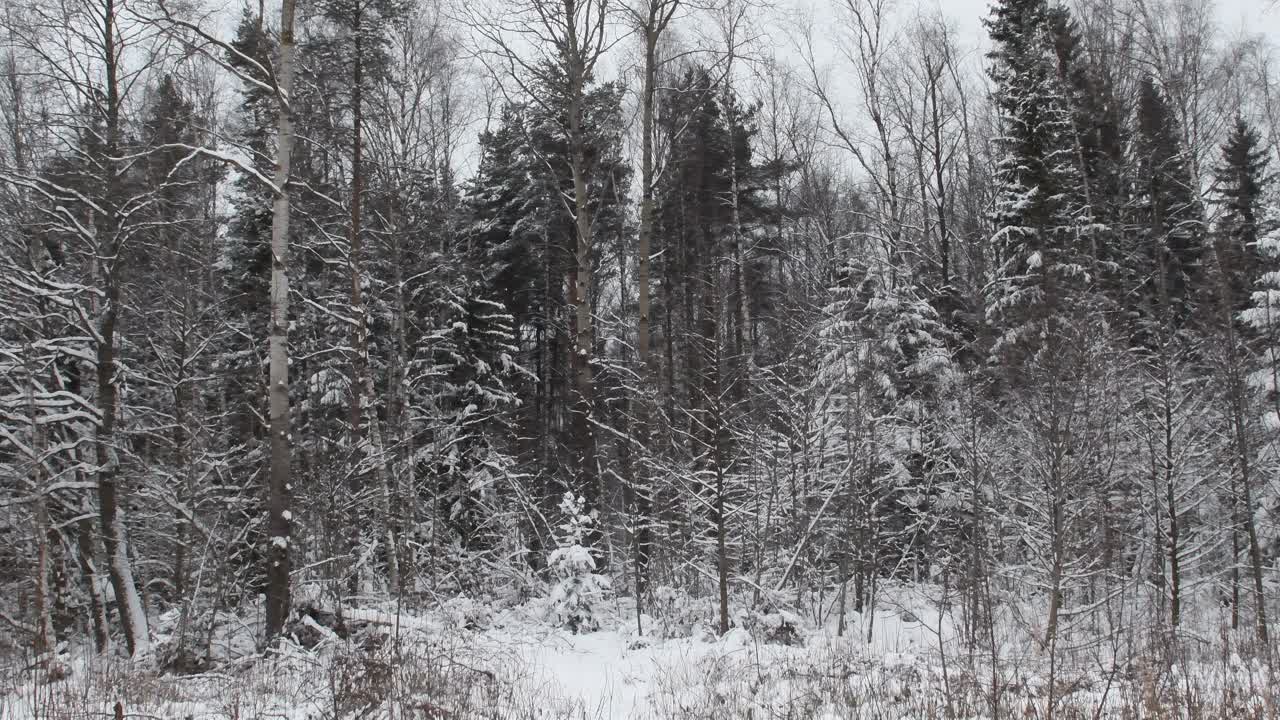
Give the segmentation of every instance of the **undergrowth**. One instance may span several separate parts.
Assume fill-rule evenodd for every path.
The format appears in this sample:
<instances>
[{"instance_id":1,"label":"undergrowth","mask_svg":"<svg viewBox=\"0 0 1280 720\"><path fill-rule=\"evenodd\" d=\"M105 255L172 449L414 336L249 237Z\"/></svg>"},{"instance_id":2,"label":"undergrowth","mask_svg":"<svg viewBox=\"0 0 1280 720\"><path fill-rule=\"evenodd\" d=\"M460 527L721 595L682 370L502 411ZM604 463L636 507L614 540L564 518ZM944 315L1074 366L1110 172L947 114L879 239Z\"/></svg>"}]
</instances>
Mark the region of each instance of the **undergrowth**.
<instances>
[{"instance_id":1,"label":"undergrowth","mask_svg":"<svg viewBox=\"0 0 1280 720\"><path fill-rule=\"evenodd\" d=\"M607 689L589 698L569 695L546 680L555 667L538 667L538 642L572 646L574 636L524 619L521 631L533 633L523 646L507 645L491 614L476 614L454 603L443 609L440 622L422 618L388 619L388 615L368 610L357 630L341 634L319 629L307 647L287 641L267 652L224 659L213 671L184 674L164 671L161 662L89 655L52 662L20 658L0 667L0 720L204 719L251 720L466 720L611 720L619 717L682 720L844 719L855 720L1164 720L1280 720L1280 685L1268 649L1224 629L1215 637L1185 633L1177 639L1156 635L1138 643L1139 631L1127 628L1108 643L1100 640L1063 649L1052 669L1043 651L1007 623L1008 637L990 640L998 653L951 639L931 645L889 637L902 629L882 629L878 646L857 631L841 637L813 630L779 633L797 619L786 612L739 618L729 637L704 639L697 623L678 617L648 623L656 633L639 642L619 628L619 648L646 670L633 689L642 706L620 710ZM911 617L917 633L929 634L918 607Z\"/></svg>"}]
</instances>

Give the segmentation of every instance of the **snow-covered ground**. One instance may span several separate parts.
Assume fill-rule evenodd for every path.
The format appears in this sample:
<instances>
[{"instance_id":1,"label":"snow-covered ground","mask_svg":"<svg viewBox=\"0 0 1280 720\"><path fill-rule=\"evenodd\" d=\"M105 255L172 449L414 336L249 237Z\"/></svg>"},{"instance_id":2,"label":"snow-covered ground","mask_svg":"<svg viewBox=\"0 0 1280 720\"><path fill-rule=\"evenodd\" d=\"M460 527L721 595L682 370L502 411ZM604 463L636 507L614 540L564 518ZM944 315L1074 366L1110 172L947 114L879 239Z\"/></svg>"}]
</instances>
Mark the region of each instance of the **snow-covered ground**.
<instances>
[{"instance_id":1,"label":"snow-covered ground","mask_svg":"<svg viewBox=\"0 0 1280 720\"><path fill-rule=\"evenodd\" d=\"M1265 663L1217 648L1185 656L1182 662L1165 662L1102 640L1063 655L1054 665L1007 621L996 658L961 642L950 622L920 596L903 594L866 617L849 613L846 633L837 637L834 620L819 628L790 614L738 615L737 626L721 638L710 632L709 623L646 617L646 636L636 635L633 606L615 601L600 631L578 635L545 622L545 605L536 602L496 612L478 603L456 600L435 611L412 615L376 607L346 608L345 621L354 631L344 638L315 625L320 641L308 650L294 645L265 659L248 654L220 659L217 670L189 675L162 673L146 662L76 658L66 660L69 676L55 681L15 666L5 673L0 692L0 718L111 718L120 713L129 718L271 718L293 720L328 718L555 718L622 720L649 718L875 718L889 720L931 718L1047 717L1050 704L1056 717L1125 718L1153 717L1280 718L1273 678ZM218 638L230 656L250 645L251 622ZM777 633L777 624L793 622L799 638Z\"/></svg>"}]
</instances>

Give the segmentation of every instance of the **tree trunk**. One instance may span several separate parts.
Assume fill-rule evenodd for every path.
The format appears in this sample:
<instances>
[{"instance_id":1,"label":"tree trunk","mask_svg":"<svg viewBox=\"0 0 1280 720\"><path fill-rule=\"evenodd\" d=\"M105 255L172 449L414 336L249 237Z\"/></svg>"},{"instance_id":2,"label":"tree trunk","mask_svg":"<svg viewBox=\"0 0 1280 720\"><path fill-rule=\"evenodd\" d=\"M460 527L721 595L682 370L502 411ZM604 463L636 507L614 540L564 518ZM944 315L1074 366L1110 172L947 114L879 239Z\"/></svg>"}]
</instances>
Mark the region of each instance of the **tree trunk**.
<instances>
[{"instance_id":1,"label":"tree trunk","mask_svg":"<svg viewBox=\"0 0 1280 720\"><path fill-rule=\"evenodd\" d=\"M644 455L652 448L651 405L655 398L645 393L655 390L656 369L651 357L650 280L651 239L653 223L654 148L653 143L656 86L658 30L652 10L656 6L652 3L649 23L645 28L645 55L641 106L641 194L637 248L638 317L637 326L637 354L641 369L641 395L636 406L637 439L642 455L633 463L634 471L632 480L635 502L635 576L634 589L638 629L642 612L642 605L651 549L651 491L648 474L649 466Z\"/></svg>"},{"instance_id":2,"label":"tree trunk","mask_svg":"<svg viewBox=\"0 0 1280 720\"><path fill-rule=\"evenodd\" d=\"M278 84L276 90L280 102L272 215L269 362L270 469L267 500L269 545L267 555L267 576L265 640L270 643L282 632L290 609L291 463L290 406L288 380L288 338L289 308L288 267L290 204L289 185L291 156L294 139L292 92L295 53L294 26L295 0L283 0L281 11Z\"/></svg>"},{"instance_id":3,"label":"tree trunk","mask_svg":"<svg viewBox=\"0 0 1280 720\"><path fill-rule=\"evenodd\" d=\"M133 577L117 479L119 464L114 435L119 403L115 349L115 335L120 312L123 266L119 258L124 236L121 226L118 169L122 135L120 111L119 40L115 25L117 9L114 0L106 0L103 9L103 50L105 78L105 118L107 172L104 227L98 231L91 213L86 225L93 234L96 272L100 275L102 294L100 304L96 302L96 403L99 416L95 436L95 455L100 526L107 555L108 572L116 597L128 651L132 656L149 650L149 633L144 608Z\"/></svg>"},{"instance_id":4,"label":"tree trunk","mask_svg":"<svg viewBox=\"0 0 1280 720\"><path fill-rule=\"evenodd\" d=\"M1233 432L1233 441L1238 469L1239 493L1232 499L1236 511L1233 530L1233 546L1238 544L1238 533L1242 521L1247 540L1255 604L1255 626L1257 636L1264 646L1268 644L1268 637L1261 552L1254 514L1251 461L1253 450L1248 435L1245 377L1241 349L1230 305L1229 284L1222 264L1225 254L1219 247L1217 254L1219 261L1219 298L1224 346L1228 410ZM1233 610L1233 628L1238 622L1238 581L1232 591L1237 595Z\"/></svg>"},{"instance_id":5,"label":"tree trunk","mask_svg":"<svg viewBox=\"0 0 1280 720\"><path fill-rule=\"evenodd\" d=\"M36 380L33 358L34 350L30 343L25 343L23 351L29 430L28 446L30 453L30 493L37 497L33 530L37 554L36 571L34 580L35 598L35 624L36 634L33 640L33 649L39 657L54 649L56 642L50 607L52 602L48 580L50 571L50 529L46 493L45 433L40 424L35 392Z\"/></svg>"},{"instance_id":6,"label":"tree trunk","mask_svg":"<svg viewBox=\"0 0 1280 720\"><path fill-rule=\"evenodd\" d=\"M86 500L83 514L77 525L75 533L77 542L76 554L81 573L85 581L90 601L91 623L93 630L96 651L100 654L108 652L111 646L107 614L107 606L103 591L102 579L96 563L93 539L94 534L93 525Z\"/></svg>"},{"instance_id":7,"label":"tree trunk","mask_svg":"<svg viewBox=\"0 0 1280 720\"><path fill-rule=\"evenodd\" d=\"M149 634L145 612L133 577L123 510L119 505L120 494L117 485L118 455L114 445L114 430L118 404L115 374L114 332L119 298L119 289L111 288L107 290L106 306L99 330L101 339L97 349L97 394L100 417L95 440L97 471L97 492L102 536L107 556L108 573L117 601L122 627L130 655L145 653L149 647Z\"/></svg>"},{"instance_id":8,"label":"tree trunk","mask_svg":"<svg viewBox=\"0 0 1280 720\"><path fill-rule=\"evenodd\" d=\"M1181 618L1181 581L1180 558L1181 553L1177 502L1174 481L1174 471L1173 422L1171 400L1167 395L1172 392L1172 383L1166 378L1166 396L1164 404L1164 460L1163 465L1168 522L1168 544L1170 621L1173 628L1177 629Z\"/></svg>"},{"instance_id":9,"label":"tree trunk","mask_svg":"<svg viewBox=\"0 0 1280 720\"><path fill-rule=\"evenodd\" d=\"M1240 481L1242 508L1241 514L1247 539L1247 546L1251 569L1255 607L1255 624L1257 637L1265 647L1268 643L1268 630L1265 605L1264 582L1261 552L1254 513L1254 505L1252 496L1251 457L1251 450L1246 433L1243 397L1244 389L1238 377L1232 390L1237 459L1240 469Z\"/></svg>"},{"instance_id":10,"label":"tree trunk","mask_svg":"<svg viewBox=\"0 0 1280 720\"><path fill-rule=\"evenodd\" d=\"M716 541L717 583L719 606L719 631L722 636L729 631L729 605L728 601L729 567L727 551L726 462L726 438L723 402L721 345L716 320L720 315L721 305L716 289L717 275L712 263L708 263L706 295L703 322L702 342L707 345L705 398L708 424L706 431L715 480L714 493L714 529Z\"/></svg>"},{"instance_id":11,"label":"tree trunk","mask_svg":"<svg viewBox=\"0 0 1280 720\"><path fill-rule=\"evenodd\" d=\"M1233 478L1231 485L1231 511L1230 515L1231 521L1230 531L1231 537L1231 630L1238 630L1240 615L1240 579L1239 564L1240 552L1239 531L1240 521L1238 479Z\"/></svg>"},{"instance_id":12,"label":"tree trunk","mask_svg":"<svg viewBox=\"0 0 1280 720\"><path fill-rule=\"evenodd\" d=\"M937 217L938 228L941 286L944 292L948 292L951 284L951 251L947 209L946 205L945 154L941 136L942 122L938 92L942 70L942 64L938 64L936 75L926 56L926 69L930 77L929 89L931 112L930 127L931 131L933 170L935 185L935 213Z\"/></svg>"},{"instance_id":13,"label":"tree trunk","mask_svg":"<svg viewBox=\"0 0 1280 720\"><path fill-rule=\"evenodd\" d=\"M173 549L172 585L174 599L180 602L185 595L188 558L187 553L189 525L187 518L192 509L193 481L192 474L190 444L191 434L188 429L190 418L192 392L187 374L187 322L192 316L189 291L184 290L183 312L177 320L177 337L173 351L178 364L178 370L173 390L174 422L172 437L175 464L183 484L178 490L179 509L175 511L175 523ZM181 277L181 267L176 261L172 267L176 277ZM171 253L170 257L177 261L176 253Z\"/></svg>"},{"instance_id":14,"label":"tree trunk","mask_svg":"<svg viewBox=\"0 0 1280 720\"><path fill-rule=\"evenodd\" d=\"M397 543L396 554L399 566L398 591L412 586L415 563L410 543L403 542L404 528L413 527L415 520L415 495L412 481L413 469L412 430L409 425L407 402L407 368L408 344L406 328L407 302L404 290L402 234L396 224L394 202L388 224L392 229L395 250L393 274L395 293L395 316L393 321L394 343L389 373L388 434L392 436L392 446L398 448L394 457L395 466L400 468L399 476L393 474L388 483L395 485L394 511L389 519L393 523L392 536Z\"/></svg>"},{"instance_id":15,"label":"tree trunk","mask_svg":"<svg viewBox=\"0 0 1280 720\"><path fill-rule=\"evenodd\" d=\"M369 412L366 441L364 422L368 404L371 408L375 392L368 349L368 320L362 292L363 274L361 265L363 252L361 218L363 183L363 76L364 72L361 5L357 1L353 18L354 53L352 67L352 168L348 264L351 284L350 297L354 320L352 350L352 403L350 420L355 448L352 472L353 481L357 486L362 459L372 457L378 494L379 522L386 559L388 585L392 594L398 593L400 573L391 504L391 491L380 425L375 412Z\"/></svg>"},{"instance_id":16,"label":"tree trunk","mask_svg":"<svg viewBox=\"0 0 1280 720\"><path fill-rule=\"evenodd\" d=\"M593 346L592 310L590 296L592 284L592 222L587 185L586 141L582 125L584 109L583 68L571 68L573 100L569 109L569 134L571 149L571 168L574 191L574 214L576 234L574 262L569 279L570 301L573 307L570 367L574 378L573 427L575 454L575 481L579 490L594 508L603 500L598 484L595 433L592 426L593 404L593 376L591 362ZM599 526L593 526L590 539L594 546L603 538Z\"/></svg>"},{"instance_id":17,"label":"tree trunk","mask_svg":"<svg viewBox=\"0 0 1280 720\"><path fill-rule=\"evenodd\" d=\"M749 342L750 310L746 279L747 269L747 254L743 239L740 205L740 183L734 118L729 118L727 124L730 147L730 216L732 238L733 266L732 276L733 280L734 360L738 365L737 377L733 378L736 399L745 399L751 387L752 361L752 348ZM725 84L725 107L729 108L732 98L732 78L727 73ZM734 48L730 47L730 72L731 74Z\"/></svg>"}]
</instances>

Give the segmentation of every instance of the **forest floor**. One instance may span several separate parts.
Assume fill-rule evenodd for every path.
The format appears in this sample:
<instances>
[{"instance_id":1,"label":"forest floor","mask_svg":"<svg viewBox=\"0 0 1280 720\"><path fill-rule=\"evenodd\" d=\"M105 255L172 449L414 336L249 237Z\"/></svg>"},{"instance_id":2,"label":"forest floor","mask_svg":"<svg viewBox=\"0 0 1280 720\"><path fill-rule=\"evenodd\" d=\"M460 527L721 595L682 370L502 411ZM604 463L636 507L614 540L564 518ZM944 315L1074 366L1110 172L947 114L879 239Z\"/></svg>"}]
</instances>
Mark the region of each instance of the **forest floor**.
<instances>
[{"instance_id":1,"label":"forest floor","mask_svg":"<svg viewBox=\"0 0 1280 720\"><path fill-rule=\"evenodd\" d=\"M700 603L693 612L646 617L646 636L636 634L634 607L620 600L603 614L603 630L576 635L540 620L544 608L536 601L495 613L480 603L454 601L434 612L410 615L370 605L346 608L343 634L306 619L309 647L290 644L265 657L251 652L253 621L227 622L214 639L223 654L214 669L192 673L164 672L155 659L134 662L74 654L60 664L56 678L16 662L0 674L0 719L201 718L313 720L324 718L561 718L579 720L639 720L645 718L863 718L881 720L922 720L930 718L1280 718L1280 684L1266 662L1227 648L1233 633L1179 642L1176 656L1137 646L1134 632L1079 634L1051 660L1009 617L984 634L997 652L970 646L957 637L949 619L919 595L903 593L865 617L850 611L842 634L834 617L821 625L788 613L738 614L735 629L717 638ZM161 632L156 657L170 639Z\"/></svg>"}]
</instances>

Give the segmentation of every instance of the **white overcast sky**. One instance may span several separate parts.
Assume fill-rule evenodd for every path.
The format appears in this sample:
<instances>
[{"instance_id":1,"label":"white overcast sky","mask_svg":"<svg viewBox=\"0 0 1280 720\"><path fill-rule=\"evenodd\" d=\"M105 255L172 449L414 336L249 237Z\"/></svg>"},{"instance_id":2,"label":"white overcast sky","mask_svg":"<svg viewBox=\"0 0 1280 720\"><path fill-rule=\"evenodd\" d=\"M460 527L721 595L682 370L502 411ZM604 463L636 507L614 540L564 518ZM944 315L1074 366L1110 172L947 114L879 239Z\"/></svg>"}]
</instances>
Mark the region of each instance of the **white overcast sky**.
<instances>
[{"instance_id":1,"label":"white overcast sky","mask_svg":"<svg viewBox=\"0 0 1280 720\"><path fill-rule=\"evenodd\" d=\"M1280 3L1275 0L1218 0L1215 4L1222 29L1230 34L1238 30L1266 33L1274 40L1280 40ZM975 37L985 40L980 20L988 15L991 3L987 0L925 0L940 8L945 15L956 21L957 26L971 32Z\"/></svg>"},{"instance_id":2,"label":"white overcast sky","mask_svg":"<svg viewBox=\"0 0 1280 720\"><path fill-rule=\"evenodd\" d=\"M764 26L759 28L773 40L774 50L784 63L799 66L800 59L796 54L793 35L790 29L797 14L813 13L815 36L819 46L832 41L830 22L824 27L824 21L832 16L832 6L840 0L772 0L757 21ZM903 19L915 16L917 7L939 9L959 33L960 48L972 62L982 63L981 54L988 42L982 20L989 15L991 0L888 0L887 5L891 15ZM1221 38L1237 38L1244 34L1264 34L1272 45L1280 46L1280 0L1215 0ZM706 15L693 11L677 23L676 32L691 41L689 35L716 34ZM227 34L238 17L243 0L205 0L205 4L219 6ZM628 39L615 49L616 54L606 65L615 73L621 69L619 65L634 61L634 40ZM833 57L829 46L818 50L820 64L832 73L829 77L839 80L841 59ZM475 148L473 142L464 142L456 158L464 175L473 169ZM462 3L462 7L503 7L508 0L435 0L447 4ZM849 82L837 82L833 95L843 96L856 90ZM470 132L478 131L483 125L482 120ZM276 0L267 0L267 6L278 5ZM610 71L606 70L601 79L609 79ZM848 98L841 97L838 102L843 106Z\"/></svg>"}]
</instances>

